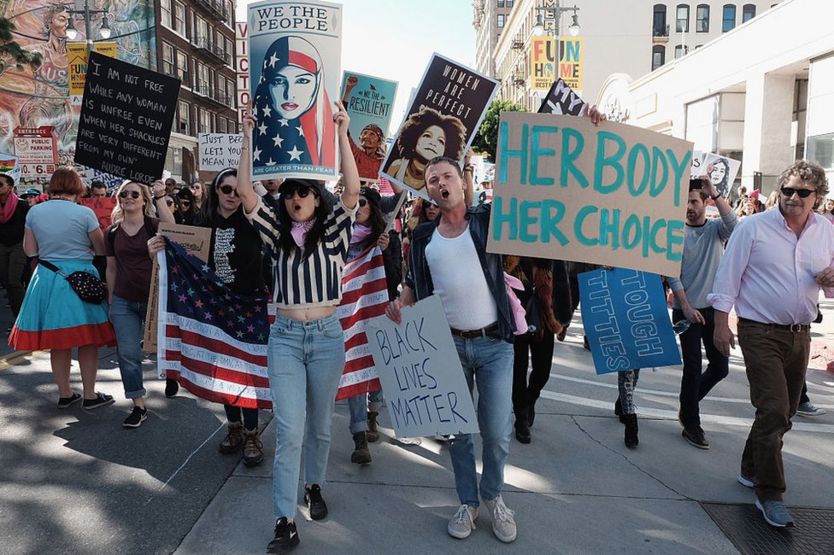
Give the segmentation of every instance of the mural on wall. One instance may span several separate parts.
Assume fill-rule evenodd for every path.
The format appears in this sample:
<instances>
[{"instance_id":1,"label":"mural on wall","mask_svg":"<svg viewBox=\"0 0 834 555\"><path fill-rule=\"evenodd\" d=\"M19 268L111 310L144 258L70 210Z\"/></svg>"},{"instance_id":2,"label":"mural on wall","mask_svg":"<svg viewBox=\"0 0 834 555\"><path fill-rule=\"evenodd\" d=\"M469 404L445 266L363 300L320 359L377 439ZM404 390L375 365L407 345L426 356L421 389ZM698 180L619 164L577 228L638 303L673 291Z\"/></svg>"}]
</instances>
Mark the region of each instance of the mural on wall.
<instances>
[{"instance_id":1,"label":"mural on wall","mask_svg":"<svg viewBox=\"0 0 834 555\"><path fill-rule=\"evenodd\" d=\"M15 24L14 40L25 49L40 52L44 61L38 66L18 69L8 62L0 64L0 152L13 153L13 130L17 127L55 126L61 163L72 163L80 108L80 104L71 102L68 92L68 71L67 42L73 28L78 33L73 42L85 42L88 26L92 41L102 41L101 30L106 20L111 33L108 40L117 43L117 57L125 62L156 70L154 13L152 0L0 0L0 14ZM87 22L84 17L85 9L92 11Z\"/></svg>"}]
</instances>

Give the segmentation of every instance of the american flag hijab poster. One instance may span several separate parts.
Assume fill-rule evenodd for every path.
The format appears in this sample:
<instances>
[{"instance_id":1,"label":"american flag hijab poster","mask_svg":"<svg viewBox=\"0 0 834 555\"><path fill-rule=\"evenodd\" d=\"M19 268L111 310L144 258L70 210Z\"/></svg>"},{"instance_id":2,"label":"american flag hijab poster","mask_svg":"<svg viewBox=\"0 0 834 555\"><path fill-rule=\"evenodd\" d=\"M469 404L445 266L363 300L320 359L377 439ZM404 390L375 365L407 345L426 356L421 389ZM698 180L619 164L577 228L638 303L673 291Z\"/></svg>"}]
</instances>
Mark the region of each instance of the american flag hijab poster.
<instances>
[{"instance_id":1,"label":"american flag hijab poster","mask_svg":"<svg viewBox=\"0 0 834 555\"><path fill-rule=\"evenodd\" d=\"M338 177L337 133L333 121L334 101L338 99L341 74L342 5L318 1L302 2L267 0L248 5L250 65L250 80L253 114L257 122L253 134L252 157L253 178L258 180L276 178L300 178L333 180Z\"/></svg>"}]
</instances>

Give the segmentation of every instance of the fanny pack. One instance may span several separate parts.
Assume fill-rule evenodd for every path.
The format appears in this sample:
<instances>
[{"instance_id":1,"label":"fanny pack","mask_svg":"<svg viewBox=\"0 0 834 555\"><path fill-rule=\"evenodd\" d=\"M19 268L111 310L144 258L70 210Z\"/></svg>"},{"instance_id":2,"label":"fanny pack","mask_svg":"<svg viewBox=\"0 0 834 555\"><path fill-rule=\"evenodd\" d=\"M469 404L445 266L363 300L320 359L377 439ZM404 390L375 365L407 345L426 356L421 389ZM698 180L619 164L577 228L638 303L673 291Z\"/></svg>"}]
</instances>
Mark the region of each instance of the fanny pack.
<instances>
[{"instance_id":1,"label":"fanny pack","mask_svg":"<svg viewBox=\"0 0 834 555\"><path fill-rule=\"evenodd\" d=\"M61 276L66 279L70 286L82 301L100 305L107 297L107 291L105 285L100 278L89 272L81 271L77 271L67 275L60 270L56 265L44 260L40 260L39 264Z\"/></svg>"}]
</instances>

